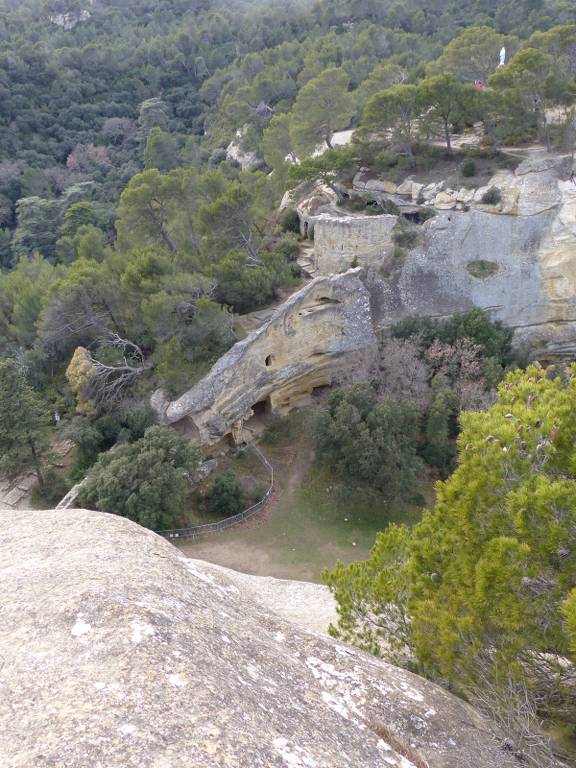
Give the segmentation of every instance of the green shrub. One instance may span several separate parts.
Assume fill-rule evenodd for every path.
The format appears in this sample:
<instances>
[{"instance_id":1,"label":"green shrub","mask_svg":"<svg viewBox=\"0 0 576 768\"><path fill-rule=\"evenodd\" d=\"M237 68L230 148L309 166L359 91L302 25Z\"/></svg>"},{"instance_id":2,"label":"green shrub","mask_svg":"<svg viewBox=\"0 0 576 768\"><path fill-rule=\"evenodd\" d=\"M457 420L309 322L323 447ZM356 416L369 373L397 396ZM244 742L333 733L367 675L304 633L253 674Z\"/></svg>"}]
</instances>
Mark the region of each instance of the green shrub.
<instances>
[{"instance_id":1,"label":"green shrub","mask_svg":"<svg viewBox=\"0 0 576 768\"><path fill-rule=\"evenodd\" d=\"M144 437L133 443L116 446L113 450L101 454L80 490L79 505L124 516L154 530L173 528L181 516L186 498L190 492L189 473L194 471L201 458L199 451L184 437L167 427L153 426L146 430Z\"/></svg>"},{"instance_id":2,"label":"green shrub","mask_svg":"<svg viewBox=\"0 0 576 768\"><path fill-rule=\"evenodd\" d=\"M290 425L288 419L278 416L273 416L263 433L262 438L262 442L269 445L275 445L290 435Z\"/></svg>"},{"instance_id":3,"label":"green shrub","mask_svg":"<svg viewBox=\"0 0 576 768\"><path fill-rule=\"evenodd\" d=\"M300 220L297 211L290 209L284 215L280 223L280 227L283 232L290 232L300 234Z\"/></svg>"},{"instance_id":4,"label":"green shrub","mask_svg":"<svg viewBox=\"0 0 576 768\"><path fill-rule=\"evenodd\" d=\"M69 490L69 485L64 478L53 470L51 469L44 473L44 483L35 486L32 493L32 502L34 506L50 508L55 506L59 503Z\"/></svg>"},{"instance_id":5,"label":"green shrub","mask_svg":"<svg viewBox=\"0 0 576 768\"><path fill-rule=\"evenodd\" d=\"M377 170L385 171L398 165L399 158L388 150L383 150L378 153L374 159L373 167Z\"/></svg>"},{"instance_id":6,"label":"green shrub","mask_svg":"<svg viewBox=\"0 0 576 768\"><path fill-rule=\"evenodd\" d=\"M217 477L207 497L207 510L209 514L223 518L230 517L242 511L244 507L244 500L242 490L238 481L233 471L227 471Z\"/></svg>"},{"instance_id":7,"label":"green shrub","mask_svg":"<svg viewBox=\"0 0 576 768\"><path fill-rule=\"evenodd\" d=\"M507 364L511 358L511 347L512 331L502 326L500 321L492 322L486 313L480 309L476 308L465 314L457 314L445 320L439 320L422 317L409 317L396 323L392 328L392 335L397 338L406 338L417 337L418 342L423 349L429 348L436 339L443 343L454 344L457 340L467 338L480 346L485 357L492 357L501 365Z\"/></svg>"},{"instance_id":8,"label":"green shrub","mask_svg":"<svg viewBox=\"0 0 576 768\"><path fill-rule=\"evenodd\" d=\"M391 215L399 215L400 211L399 207L390 199L384 199L381 204L381 207L384 212Z\"/></svg>"},{"instance_id":9,"label":"green shrub","mask_svg":"<svg viewBox=\"0 0 576 768\"><path fill-rule=\"evenodd\" d=\"M352 482L366 483L377 489L391 499L409 500L418 488L424 473L424 467L417 454L419 430L419 414L410 403L389 401L379 402L375 390L369 384L359 384L352 387L337 389L332 392L325 407L317 413L313 427L317 461L324 463L336 471L342 479Z\"/></svg>"},{"instance_id":10,"label":"green shrub","mask_svg":"<svg viewBox=\"0 0 576 768\"><path fill-rule=\"evenodd\" d=\"M496 205L502 200L501 192L497 187L492 187L484 193L481 199L481 203L488 205Z\"/></svg>"},{"instance_id":11,"label":"green shrub","mask_svg":"<svg viewBox=\"0 0 576 768\"><path fill-rule=\"evenodd\" d=\"M409 249L415 245L417 241L417 233L412 230L408 229L400 229L393 234L393 240L396 245Z\"/></svg>"},{"instance_id":12,"label":"green shrub","mask_svg":"<svg viewBox=\"0 0 576 768\"><path fill-rule=\"evenodd\" d=\"M475 176L477 172L477 168L476 163L472 160L466 160L462 166L462 175L465 177L471 177Z\"/></svg>"},{"instance_id":13,"label":"green shrub","mask_svg":"<svg viewBox=\"0 0 576 768\"><path fill-rule=\"evenodd\" d=\"M348 203L348 207L353 211L358 212L366 210L366 201L359 197L355 197L350 199Z\"/></svg>"},{"instance_id":14,"label":"green shrub","mask_svg":"<svg viewBox=\"0 0 576 768\"><path fill-rule=\"evenodd\" d=\"M417 218L417 223L421 224L430 219L435 217L437 214L435 210L431 207L424 207L418 211Z\"/></svg>"},{"instance_id":15,"label":"green shrub","mask_svg":"<svg viewBox=\"0 0 576 768\"><path fill-rule=\"evenodd\" d=\"M466 267L468 272L474 277L481 279L487 278L497 273L499 268L497 263L495 262L480 259L468 263Z\"/></svg>"},{"instance_id":16,"label":"green shrub","mask_svg":"<svg viewBox=\"0 0 576 768\"><path fill-rule=\"evenodd\" d=\"M281 240L274 248L274 252L283 256L288 262L295 262L300 252L300 247L297 239L290 235L288 235Z\"/></svg>"}]
</instances>

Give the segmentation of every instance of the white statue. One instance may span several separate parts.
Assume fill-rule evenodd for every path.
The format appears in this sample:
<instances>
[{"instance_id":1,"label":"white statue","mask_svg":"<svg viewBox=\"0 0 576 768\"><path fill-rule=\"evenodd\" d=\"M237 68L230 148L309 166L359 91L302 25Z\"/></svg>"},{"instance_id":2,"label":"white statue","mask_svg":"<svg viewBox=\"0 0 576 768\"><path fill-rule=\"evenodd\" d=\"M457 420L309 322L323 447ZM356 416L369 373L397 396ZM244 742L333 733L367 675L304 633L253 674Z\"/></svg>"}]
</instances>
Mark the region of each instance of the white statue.
<instances>
[{"instance_id":1,"label":"white statue","mask_svg":"<svg viewBox=\"0 0 576 768\"><path fill-rule=\"evenodd\" d=\"M500 52L500 58L498 67L500 68L504 66L506 62L506 50L503 46Z\"/></svg>"}]
</instances>

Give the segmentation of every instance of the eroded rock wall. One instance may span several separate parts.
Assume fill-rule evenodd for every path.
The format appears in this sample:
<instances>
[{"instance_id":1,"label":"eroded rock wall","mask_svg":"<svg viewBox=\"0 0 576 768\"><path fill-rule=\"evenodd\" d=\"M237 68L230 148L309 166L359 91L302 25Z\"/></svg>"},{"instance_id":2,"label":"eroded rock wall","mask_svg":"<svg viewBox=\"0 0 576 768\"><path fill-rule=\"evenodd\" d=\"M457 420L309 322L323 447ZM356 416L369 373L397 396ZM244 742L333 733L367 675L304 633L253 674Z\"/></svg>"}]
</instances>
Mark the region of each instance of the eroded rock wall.
<instances>
[{"instance_id":1,"label":"eroded rock wall","mask_svg":"<svg viewBox=\"0 0 576 768\"><path fill-rule=\"evenodd\" d=\"M478 307L487 310L492 317L515 329L515 343L529 345L532 356L548 358L576 354L576 184L565 179L569 172L566 158L542 158L525 160L514 172L506 171L497 174L488 186L497 186L503 199L496 205L490 206L477 202L468 211L444 210L422 226L418 244L407 255L401 269L390 280L381 280L372 275L372 291L376 323L387 325L409 315L444 316ZM489 273L479 276L473 267L483 262L490 267Z\"/></svg>"},{"instance_id":2,"label":"eroded rock wall","mask_svg":"<svg viewBox=\"0 0 576 768\"><path fill-rule=\"evenodd\" d=\"M162 538L122 517L80 510L0 513L0 580L3 596L0 642L0 765L4 768L232 768L421 768L511 768L518 765L506 750L503 735L468 705L419 677L278 618L224 572L187 559Z\"/></svg>"},{"instance_id":3,"label":"eroded rock wall","mask_svg":"<svg viewBox=\"0 0 576 768\"><path fill-rule=\"evenodd\" d=\"M178 422L187 424L201 442L212 442L229 433L239 434L242 422L251 416L254 404L263 403L274 412L285 413L295 406L306 403L315 388L331 384L335 378L354 366L358 353L374 345L376 340L373 328L369 294L361 279L361 269L355 269L341 275L317 278L286 300L263 325L230 349L213 367L206 377L175 401L164 400L159 392L154 395L153 404L160 421L170 424Z\"/></svg>"}]
</instances>

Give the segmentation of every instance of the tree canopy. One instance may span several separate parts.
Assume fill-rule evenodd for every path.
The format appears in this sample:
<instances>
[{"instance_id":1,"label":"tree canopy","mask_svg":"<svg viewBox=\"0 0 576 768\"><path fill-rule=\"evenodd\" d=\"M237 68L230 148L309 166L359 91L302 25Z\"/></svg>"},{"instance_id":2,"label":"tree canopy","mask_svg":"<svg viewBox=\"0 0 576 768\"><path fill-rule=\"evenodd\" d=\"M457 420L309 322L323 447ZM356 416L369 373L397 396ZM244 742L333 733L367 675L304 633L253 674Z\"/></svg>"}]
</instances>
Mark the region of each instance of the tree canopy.
<instances>
[{"instance_id":1,"label":"tree canopy","mask_svg":"<svg viewBox=\"0 0 576 768\"><path fill-rule=\"evenodd\" d=\"M166 529L174 526L183 513L184 502L191 489L187 475L194 470L200 459L199 451L186 439L178 435L172 429L161 427L149 427L142 438L130 444L121 445L100 455L81 488L80 499L83 506L124 516L154 530Z\"/></svg>"},{"instance_id":2,"label":"tree canopy","mask_svg":"<svg viewBox=\"0 0 576 768\"><path fill-rule=\"evenodd\" d=\"M487 412L461 414L462 429L458 439L458 466L450 478L437 484L435 505L412 530L394 525L379 535L370 560L348 566L340 565L326 577L339 605L339 622L336 634L374 651L403 656L409 649L421 671L434 677L449 680L456 690L466 693L488 682L494 686L526 678L541 711L566 713L567 702L573 694L569 671L560 660L573 654L575 563L571 556L575 543L576 479L575 475L576 413L572 406L576 385L576 368L547 370L533 365L509 374L499 387L497 400Z\"/></svg>"}]
</instances>

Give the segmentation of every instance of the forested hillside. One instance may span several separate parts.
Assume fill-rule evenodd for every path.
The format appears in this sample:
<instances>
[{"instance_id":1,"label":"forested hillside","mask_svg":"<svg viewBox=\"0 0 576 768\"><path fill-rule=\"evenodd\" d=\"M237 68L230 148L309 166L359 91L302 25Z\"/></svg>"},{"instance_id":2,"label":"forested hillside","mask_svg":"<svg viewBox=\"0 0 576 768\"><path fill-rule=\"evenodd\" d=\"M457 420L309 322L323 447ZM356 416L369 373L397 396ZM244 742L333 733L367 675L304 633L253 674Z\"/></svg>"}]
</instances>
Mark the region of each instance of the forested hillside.
<instances>
[{"instance_id":1,"label":"forested hillside","mask_svg":"<svg viewBox=\"0 0 576 768\"><path fill-rule=\"evenodd\" d=\"M73 399L65 370L86 410L101 414L131 392L137 398L159 384L178 394L238 338L232 313L250 311L273 300L279 289L293 287L299 277L294 219L279 221L274 209L287 186L320 177L333 186L339 175L351 174L359 161L378 171L432 167L442 152L430 142L440 137L451 155L451 135L478 121L485 132L485 153L497 153L501 143L540 141L559 147L573 147L573 116L576 12L572 3L557 0L434 2L247 2L94 2L3 3L0 42L0 352L21 360L29 378L59 411L68 412ZM335 131L355 127L354 145L314 156L321 145L331 147ZM87 395L79 371L87 372L98 392ZM563 123L548 124L548 109L563 109ZM507 47L508 66L497 70L498 50ZM481 94L473 82L491 83Z\"/></svg>"},{"instance_id":2,"label":"forested hillside","mask_svg":"<svg viewBox=\"0 0 576 768\"><path fill-rule=\"evenodd\" d=\"M567 214L554 231L569 249L576 140L576 4L571 0L0 0L0 473L11 480L26 471L36 478L35 503L51 506L87 474L80 501L160 530L187 523L182 510L194 492L198 508L232 514L241 510L246 496L233 473L225 472L200 493L195 473L202 455L186 433L155 425L149 397L159 387L170 398L184 393L246 332L241 316L280 301L311 278L300 258L312 249L312 229L301 219L296 196L278 210L286 190L327 193L334 217L392 220L390 262L369 273L371 298L390 289L428 220L447 210L511 220L524 181L516 179L506 207L499 205L507 190L483 185L498 175L508 183L524 157L558 187L558 197L542 205L543 216L566 202ZM371 358L359 360L353 385L333 388L310 423L309 452L341 481L378 494L379 503L414 510L437 479L436 502L416 526L390 526L379 536L370 561L338 567L326 577L340 605L339 636L412 667L495 713L518 736L524 765L557 766L555 753L541 733L542 718L573 737L575 622L574 368L526 366L532 350L512 345L513 328L503 328L469 301L461 315L452 307L376 327ZM561 251L547 288L566 302L573 257ZM395 192L410 181L409 202L353 193L357 176ZM490 279L500 266L472 255L465 278ZM521 262L519 225L506 223L509 251ZM53 448L62 439L74 445L69 464L55 462ZM453 198L438 198L445 174L457 180ZM280 419L267 426L271 445L286 427ZM324 295L305 312L342 302ZM245 414L264 401L239 400ZM261 367L274 368L274 354L265 353ZM311 390L328 386L321 374ZM341 271L358 267L356 256Z\"/></svg>"}]
</instances>

